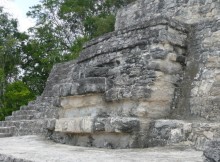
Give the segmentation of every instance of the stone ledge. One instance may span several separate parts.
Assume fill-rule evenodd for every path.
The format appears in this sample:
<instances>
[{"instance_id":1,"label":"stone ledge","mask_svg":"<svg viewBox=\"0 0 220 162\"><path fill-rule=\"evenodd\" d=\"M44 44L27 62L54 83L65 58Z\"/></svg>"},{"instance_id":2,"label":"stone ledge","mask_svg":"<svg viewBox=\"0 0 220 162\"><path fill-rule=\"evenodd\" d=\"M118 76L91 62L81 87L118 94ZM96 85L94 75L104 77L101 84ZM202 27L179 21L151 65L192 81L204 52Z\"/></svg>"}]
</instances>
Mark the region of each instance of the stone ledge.
<instances>
[{"instance_id":1,"label":"stone ledge","mask_svg":"<svg viewBox=\"0 0 220 162\"><path fill-rule=\"evenodd\" d=\"M3 127L13 127L13 132L12 130L13 135L18 136L26 135L39 134L43 134L47 132L47 130L54 130L55 126L55 119L36 119L34 120L28 120L10 121L0 121L0 126Z\"/></svg>"},{"instance_id":2,"label":"stone ledge","mask_svg":"<svg viewBox=\"0 0 220 162\"><path fill-rule=\"evenodd\" d=\"M137 46L145 45L150 43L149 39L153 39L156 41L162 42L166 41L178 46L185 47L186 43L184 39L185 39L183 35L187 35L187 34L189 30L187 25L163 16L155 17L155 19L152 19L141 24L137 25L107 34L103 36L93 40L89 42L84 46L84 50L82 51L80 56L77 61L79 63L83 62L90 59L102 54L111 53L117 51L118 51L129 48L133 48ZM151 27L152 29L150 30L155 30L155 31L151 32L150 33L148 37L146 33L140 35L138 39L137 35L137 31L146 30ZM162 31L161 27L163 27L165 31L160 35L156 36L154 35L150 36L151 34L156 32L155 28L158 27L160 31L161 29ZM132 43L120 42L120 43L116 41L118 41L120 37L126 37L124 36L129 37L124 39L130 40L127 38L129 38L133 40L134 41L129 41ZM176 34L178 34L178 38L173 32L168 31L168 28L176 31ZM135 33L136 36L132 38L131 33ZM131 35L127 35L128 32Z\"/></svg>"},{"instance_id":3,"label":"stone ledge","mask_svg":"<svg viewBox=\"0 0 220 162\"><path fill-rule=\"evenodd\" d=\"M56 132L71 133L79 134L82 133L93 133L97 132L116 133L130 133L136 131L138 131L140 126L139 120L137 118L125 117L113 117L101 118L91 117L85 116L87 117L64 118L63 118L56 120L56 124L55 129Z\"/></svg>"},{"instance_id":4,"label":"stone ledge","mask_svg":"<svg viewBox=\"0 0 220 162\"><path fill-rule=\"evenodd\" d=\"M104 93L107 89L111 88L113 83L112 82L110 79L103 77L88 77L90 78L85 78L77 80L73 83L69 83L57 84L54 86L53 85L53 90L52 90L54 95L62 97L69 96L78 95L82 95L90 93Z\"/></svg>"},{"instance_id":5,"label":"stone ledge","mask_svg":"<svg viewBox=\"0 0 220 162\"><path fill-rule=\"evenodd\" d=\"M93 39L86 43L85 44L83 48L87 48L91 46L99 43L105 41L114 36L116 36L119 34L123 34L132 31L140 29L147 28L152 26L161 25L168 25L171 27L184 32L188 32L189 25L183 23L177 20L172 19L168 17L161 15L153 17L149 20L147 20L138 24L139 25L134 25L127 27L123 29L120 29L110 33L108 33L104 35L99 37L100 38Z\"/></svg>"},{"instance_id":6,"label":"stone ledge","mask_svg":"<svg viewBox=\"0 0 220 162\"><path fill-rule=\"evenodd\" d=\"M100 131L110 133L130 133L136 131L138 131L140 128L140 124L139 119L130 117L111 117L107 118L97 118L97 120L95 122L95 131Z\"/></svg>"},{"instance_id":7,"label":"stone ledge","mask_svg":"<svg viewBox=\"0 0 220 162\"><path fill-rule=\"evenodd\" d=\"M69 109L83 108L96 106L101 105L103 105L104 101L103 100L103 95L99 93L95 93L97 94L83 95L79 95L63 97L61 99L61 105L64 110Z\"/></svg>"},{"instance_id":8,"label":"stone ledge","mask_svg":"<svg viewBox=\"0 0 220 162\"><path fill-rule=\"evenodd\" d=\"M93 123L94 119L91 117L79 117L77 118L72 119L66 118L64 118L56 120L55 131L57 132L74 133L92 133L93 131Z\"/></svg>"}]
</instances>

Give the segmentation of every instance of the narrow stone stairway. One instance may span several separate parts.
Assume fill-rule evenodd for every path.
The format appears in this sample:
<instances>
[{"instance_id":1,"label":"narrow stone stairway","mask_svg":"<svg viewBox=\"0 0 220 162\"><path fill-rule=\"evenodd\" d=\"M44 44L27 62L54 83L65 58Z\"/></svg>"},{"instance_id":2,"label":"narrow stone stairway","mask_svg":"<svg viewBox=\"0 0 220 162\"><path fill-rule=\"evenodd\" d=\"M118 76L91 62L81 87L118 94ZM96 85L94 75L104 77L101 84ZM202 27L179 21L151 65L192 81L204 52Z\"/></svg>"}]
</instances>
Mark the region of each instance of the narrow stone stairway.
<instances>
[{"instance_id":1,"label":"narrow stone stairway","mask_svg":"<svg viewBox=\"0 0 220 162\"><path fill-rule=\"evenodd\" d=\"M12 126L12 127L7 126L9 127L5 127L1 125L0 130L0 138L5 137L9 137L13 136L13 134L15 127Z\"/></svg>"},{"instance_id":2,"label":"narrow stone stairway","mask_svg":"<svg viewBox=\"0 0 220 162\"><path fill-rule=\"evenodd\" d=\"M0 121L0 138L6 137L17 136L30 135L43 134L47 133L48 130L53 130L55 127L55 118L57 118L57 109L49 103L45 103L38 100L31 102L26 106L22 106L19 111L14 111L11 116L7 116L4 121Z\"/></svg>"}]
</instances>

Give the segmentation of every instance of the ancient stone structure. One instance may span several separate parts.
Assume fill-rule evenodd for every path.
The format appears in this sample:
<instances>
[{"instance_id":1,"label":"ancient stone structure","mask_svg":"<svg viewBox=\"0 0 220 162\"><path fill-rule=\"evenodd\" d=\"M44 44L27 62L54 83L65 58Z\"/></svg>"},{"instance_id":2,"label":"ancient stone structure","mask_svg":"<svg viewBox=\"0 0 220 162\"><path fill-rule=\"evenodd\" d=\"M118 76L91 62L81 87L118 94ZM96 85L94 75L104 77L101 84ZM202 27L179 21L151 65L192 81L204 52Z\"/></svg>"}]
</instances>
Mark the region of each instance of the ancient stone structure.
<instances>
[{"instance_id":1,"label":"ancient stone structure","mask_svg":"<svg viewBox=\"0 0 220 162\"><path fill-rule=\"evenodd\" d=\"M138 1L120 10L117 15L116 25L116 31L110 33L86 43L80 56L77 60L55 65L48 79L46 87L42 95L35 101L15 112L1 123L0 136L38 134L42 134L55 141L68 144L86 146L117 148L127 148L146 147L185 144L204 151L206 142L220 137L220 54L220 0L138 0Z\"/></svg>"}]
</instances>

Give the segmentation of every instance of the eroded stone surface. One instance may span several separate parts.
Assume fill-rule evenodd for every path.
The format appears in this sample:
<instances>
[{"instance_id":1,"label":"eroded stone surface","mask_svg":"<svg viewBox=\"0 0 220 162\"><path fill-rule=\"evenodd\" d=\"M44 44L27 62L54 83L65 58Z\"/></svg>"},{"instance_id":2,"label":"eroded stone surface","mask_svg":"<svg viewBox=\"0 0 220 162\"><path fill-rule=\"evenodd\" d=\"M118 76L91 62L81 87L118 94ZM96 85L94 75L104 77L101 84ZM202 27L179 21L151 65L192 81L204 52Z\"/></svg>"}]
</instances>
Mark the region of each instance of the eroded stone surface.
<instances>
[{"instance_id":1,"label":"eroded stone surface","mask_svg":"<svg viewBox=\"0 0 220 162\"><path fill-rule=\"evenodd\" d=\"M5 138L0 140L0 161L7 162L17 161L20 162L62 162L71 162L75 161L86 162L96 162L100 161L113 162L117 161L136 162L141 162L139 161L147 162L151 161L156 162L186 162L202 162L202 152L190 149L183 147L176 148L168 147L162 148L140 149L113 150L109 149L85 148L81 147L77 147L59 144L54 143L50 141L46 141L42 138L34 136L28 136L24 137L19 137Z\"/></svg>"},{"instance_id":2,"label":"eroded stone surface","mask_svg":"<svg viewBox=\"0 0 220 162\"><path fill-rule=\"evenodd\" d=\"M152 122L151 121L148 139L149 141L147 142L149 147L156 146L174 145L183 143L188 145L198 150L202 150L206 149L206 146L207 142L212 141L210 140L217 139L220 135L220 123L213 123L197 121L193 121L173 120L156 120Z\"/></svg>"},{"instance_id":3,"label":"eroded stone surface","mask_svg":"<svg viewBox=\"0 0 220 162\"><path fill-rule=\"evenodd\" d=\"M170 1L162 0L138 0L138 2L136 2L122 9L117 13L116 29L122 29L126 27L131 26L135 24L140 24L140 23L150 19L154 19L155 15L156 16L162 15L165 16L185 22L189 24L193 24L197 23L201 21L208 20L214 18L218 19L219 17L220 12L219 7L219 1L217 0L168 0Z\"/></svg>"},{"instance_id":4,"label":"eroded stone surface","mask_svg":"<svg viewBox=\"0 0 220 162\"><path fill-rule=\"evenodd\" d=\"M217 140L210 141L206 143L206 148L204 152L205 159L204 162L216 162L220 161L220 141L219 139L215 139Z\"/></svg>"},{"instance_id":5,"label":"eroded stone surface","mask_svg":"<svg viewBox=\"0 0 220 162\"><path fill-rule=\"evenodd\" d=\"M59 132L74 133L92 133L93 131L93 122L94 124L93 120L95 120L91 117L87 117L83 116L85 117L81 117L70 119L62 118L58 120L56 120L56 124L55 131Z\"/></svg>"},{"instance_id":6,"label":"eroded stone surface","mask_svg":"<svg viewBox=\"0 0 220 162\"><path fill-rule=\"evenodd\" d=\"M176 21L170 20L164 17L158 17L157 21L149 20L146 25L133 27L123 30L114 32L92 41L86 44L79 58L76 62L72 62L56 65L53 70L48 80L48 85L42 96L45 97L61 97L61 108L59 112L60 123L57 119L57 129L51 137L58 141L59 133L71 133L75 142L70 141L69 135L64 135L63 139L69 139L65 142L80 145L80 139L85 139L84 145L104 146L105 141L114 148L141 147L146 147L147 130L149 126L149 121L154 119L163 118L169 116L174 93L177 82L181 81L184 67L185 67L184 61L186 53L187 26L181 24ZM99 122L95 124L97 128L91 128L91 123L89 131L85 131L80 125L81 122L75 122L78 118L81 121L89 116L94 120ZM60 124L62 118L69 118L66 119L78 125L74 128L67 124ZM119 146L113 138L123 141L129 141ZM98 137L100 133L109 138L109 139ZM78 133L90 133L90 135L76 135ZM56 77L59 74L63 75L59 81ZM102 130L96 134L96 130ZM122 133L118 139L118 133Z\"/></svg>"}]
</instances>

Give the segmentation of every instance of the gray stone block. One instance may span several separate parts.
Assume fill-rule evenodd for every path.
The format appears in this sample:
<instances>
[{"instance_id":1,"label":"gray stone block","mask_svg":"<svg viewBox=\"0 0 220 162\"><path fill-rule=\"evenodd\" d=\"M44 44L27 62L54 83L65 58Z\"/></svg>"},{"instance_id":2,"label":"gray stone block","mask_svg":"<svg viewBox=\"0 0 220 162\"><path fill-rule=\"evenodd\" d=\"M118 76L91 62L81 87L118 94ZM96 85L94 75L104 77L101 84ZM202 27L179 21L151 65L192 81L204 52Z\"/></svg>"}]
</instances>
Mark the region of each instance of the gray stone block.
<instances>
[{"instance_id":1,"label":"gray stone block","mask_svg":"<svg viewBox=\"0 0 220 162\"><path fill-rule=\"evenodd\" d=\"M78 81L79 85L77 91L78 94L83 95L81 94L96 93L104 93L106 89L110 86L108 80L105 78L84 78L86 79L81 79Z\"/></svg>"},{"instance_id":2,"label":"gray stone block","mask_svg":"<svg viewBox=\"0 0 220 162\"><path fill-rule=\"evenodd\" d=\"M205 149L203 154L205 158L204 162L219 162L220 160L220 140L218 139L219 140L214 140L207 143L206 145L206 149Z\"/></svg>"}]
</instances>

